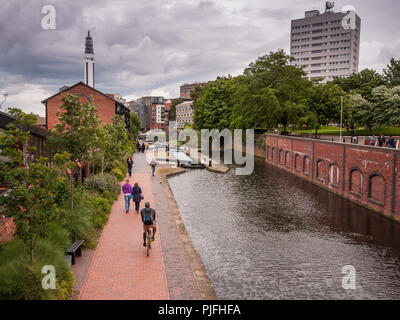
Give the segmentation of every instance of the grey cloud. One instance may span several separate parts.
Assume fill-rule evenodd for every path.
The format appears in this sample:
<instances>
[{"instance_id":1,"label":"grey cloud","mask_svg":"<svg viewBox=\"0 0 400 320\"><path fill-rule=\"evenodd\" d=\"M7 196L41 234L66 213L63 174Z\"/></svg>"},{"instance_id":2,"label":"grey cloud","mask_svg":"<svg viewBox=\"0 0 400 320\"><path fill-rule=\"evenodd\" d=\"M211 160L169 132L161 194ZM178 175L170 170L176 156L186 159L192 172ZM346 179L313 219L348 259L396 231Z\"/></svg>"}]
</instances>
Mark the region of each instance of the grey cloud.
<instances>
[{"instance_id":1,"label":"grey cloud","mask_svg":"<svg viewBox=\"0 0 400 320\"><path fill-rule=\"evenodd\" d=\"M93 33L96 60L96 88L108 93L118 93L131 96L140 96L156 90L169 93L171 98L179 95L179 85L185 82L210 80L219 75L238 74L252 61L264 54L279 48L289 49L290 19L303 17L304 11L315 8L323 9L324 1L283 0L279 1L212 0L137 0L97 1L87 0L73 1L51 0L44 1L18 0L3 0L0 15L0 93L6 90L10 91L9 103L18 104L26 110L43 113L39 95L43 98L57 91L59 87L75 83L83 79L83 61L84 39L89 28L96 27ZM367 63L362 68L372 65L376 67L384 66L392 55L398 54L400 45L396 44L399 21L396 15L400 8L400 2L393 0L374 1L356 0L350 1L340 0L335 2L337 11L345 4L353 4L362 18L362 43L376 43L380 48L376 55L361 60ZM42 16L41 9L44 4L53 4L57 11L57 30L43 31L40 26ZM366 58L369 52L361 52Z\"/></svg>"}]
</instances>

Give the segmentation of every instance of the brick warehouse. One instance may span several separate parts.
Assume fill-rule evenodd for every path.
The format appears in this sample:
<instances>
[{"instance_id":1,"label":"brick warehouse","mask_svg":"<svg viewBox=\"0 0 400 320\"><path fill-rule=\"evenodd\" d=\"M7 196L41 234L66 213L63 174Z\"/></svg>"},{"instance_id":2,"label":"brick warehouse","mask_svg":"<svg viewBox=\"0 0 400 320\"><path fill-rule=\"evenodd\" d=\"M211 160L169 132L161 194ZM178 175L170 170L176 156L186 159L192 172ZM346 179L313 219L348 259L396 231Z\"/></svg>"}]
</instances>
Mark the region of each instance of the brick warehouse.
<instances>
[{"instance_id":1,"label":"brick warehouse","mask_svg":"<svg viewBox=\"0 0 400 320\"><path fill-rule=\"evenodd\" d=\"M111 122L113 116L117 115L124 115L127 128L129 128L130 118L130 110L123 104L117 100L113 99L113 95L107 95L81 82L79 82L72 86L63 88L56 94L42 101L45 106L46 114L46 128L51 129L55 127L55 125L59 123L57 113L62 103L62 94L70 93L71 94L79 97L82 103L82 104L88 102L93 97L99 117L102 121L102 125L104 125Z\"/></svg>"},{"instance_id":2,"label":"brick warehouse","mask_svg":"<svg viewBox=\"0 0 400 320\"><path fill-rule=\"evenodd\" d=\"M381 213L390 218L400 221L400 178L398 174L398 168L400 168L400 162L398 151L393 149L372 147L293 137L272 135L266 135L266 162L298 176L304 179L372 210Z\"/></svg>"}]
</instances>

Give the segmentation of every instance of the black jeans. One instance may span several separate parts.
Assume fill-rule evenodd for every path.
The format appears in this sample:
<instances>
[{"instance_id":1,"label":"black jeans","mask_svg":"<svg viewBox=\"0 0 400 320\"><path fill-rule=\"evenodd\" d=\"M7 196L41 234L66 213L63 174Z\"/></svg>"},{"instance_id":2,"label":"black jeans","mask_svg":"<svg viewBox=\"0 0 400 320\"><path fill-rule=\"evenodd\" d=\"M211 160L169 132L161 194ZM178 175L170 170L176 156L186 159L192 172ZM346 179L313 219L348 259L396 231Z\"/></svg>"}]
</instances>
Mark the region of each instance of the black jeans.
<instances>
[{"instance_id":1,"label":"black jeans","mask_svg":"<svg viewBox=\"0 0 400 320\"><path fill-rule=\"evenodd\" d=\"M140 201L135 201L135 210L138 211L139 211L140 205Z\"/></svg>"}]
</instances>

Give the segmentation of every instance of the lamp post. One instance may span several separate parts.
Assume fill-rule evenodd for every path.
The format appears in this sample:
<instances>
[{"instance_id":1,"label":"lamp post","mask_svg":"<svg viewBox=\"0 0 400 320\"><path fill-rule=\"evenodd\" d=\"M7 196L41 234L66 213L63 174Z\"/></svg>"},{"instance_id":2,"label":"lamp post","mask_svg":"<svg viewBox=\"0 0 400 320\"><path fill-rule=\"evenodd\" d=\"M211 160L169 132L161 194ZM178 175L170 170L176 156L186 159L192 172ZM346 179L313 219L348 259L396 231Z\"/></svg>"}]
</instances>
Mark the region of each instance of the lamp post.
<instances>
[{"instance_id":1,"label":"lamp post","mask_svg":"<svg viewBox=\"0 0 400 320\"><path fill-rule=\"evenodd\" d=\"M339 97L341 98L341 108L340 123L340 141L342 141L342 132L343 116L343 96Z\"/></svg>"}]
</instances>

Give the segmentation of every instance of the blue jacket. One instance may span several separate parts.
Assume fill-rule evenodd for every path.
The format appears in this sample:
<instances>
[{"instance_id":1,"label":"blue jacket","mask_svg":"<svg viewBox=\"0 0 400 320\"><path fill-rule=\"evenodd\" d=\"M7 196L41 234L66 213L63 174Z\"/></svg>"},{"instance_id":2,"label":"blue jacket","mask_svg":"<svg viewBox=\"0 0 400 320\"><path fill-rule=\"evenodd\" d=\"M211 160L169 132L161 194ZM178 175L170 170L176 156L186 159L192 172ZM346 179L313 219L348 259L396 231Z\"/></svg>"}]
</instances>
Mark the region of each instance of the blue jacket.
<instances>
[{"instance_id":1,"label":"blue jacket","mask_svg":"<svg viewBox=\"0 0 400 320\"><path fill-rule=\"evenodd\" d=\"M138 202L142 201L141 200L140 196L141 198L142 191L140 187L138 186L136 186L132 188L133 201Z\"/></svg>"}]
</instances>

